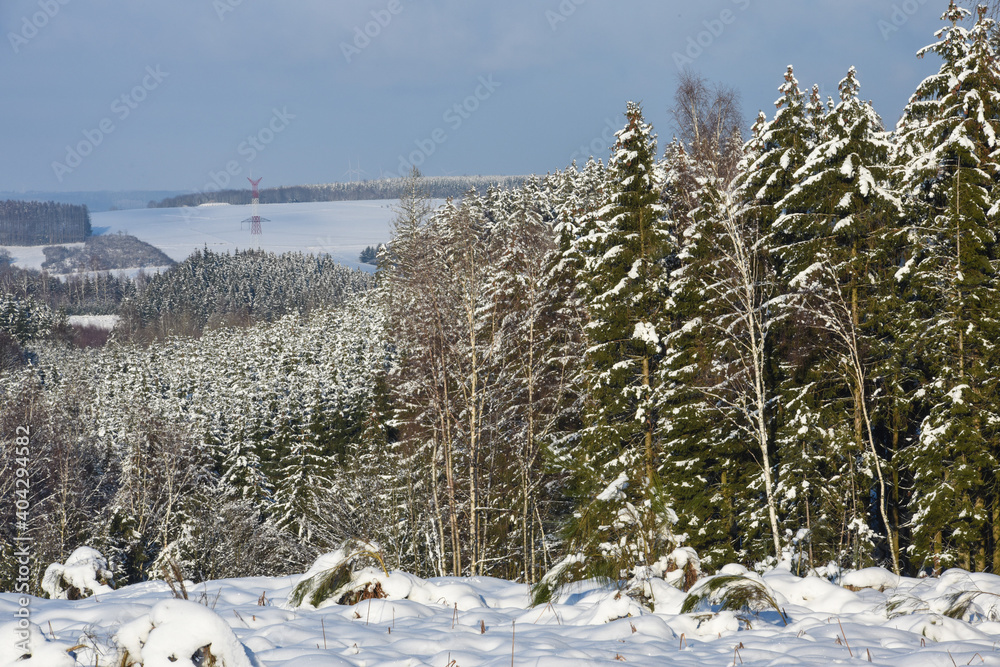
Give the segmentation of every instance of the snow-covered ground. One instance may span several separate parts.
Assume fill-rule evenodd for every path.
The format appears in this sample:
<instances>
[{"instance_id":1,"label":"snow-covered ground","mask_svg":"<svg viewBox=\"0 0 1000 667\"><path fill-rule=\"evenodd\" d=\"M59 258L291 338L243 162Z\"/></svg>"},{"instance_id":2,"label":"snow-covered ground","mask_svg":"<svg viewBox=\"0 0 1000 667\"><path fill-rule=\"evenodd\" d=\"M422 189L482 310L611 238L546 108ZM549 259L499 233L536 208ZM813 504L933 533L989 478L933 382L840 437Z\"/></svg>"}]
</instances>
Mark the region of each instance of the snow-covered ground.
<instances>
[{"instance_id":1,"label":"snow-covered ground","mask_svg":"<svg viewBox=\"0 0 1000 667\"><path fill-rule=\"evenodd\" d=\"M92 327L109 331L113 330L121 318L117 315L76 315L67 317L69 325L81 327Z\"/></svg>"},{"instance_id":2,"label":"snow-covered ground","mask_svg":"<svg viewBox=\"0 0 1000 667\"><path fill-rule=\"evenodd\" d=\"M240 223L252 214L250 206L232 206L228 205L111 211L91 214L92 226L95 234L127 233L157 247L175 261L182 261L195 250L205 247L217 252L259 248L279 253L291 251L329 254L339 262L352 267L360 267L359 254L367 246L388 242L390 235L390 223L395 215L396 200L359 201L283 204L260 204L260 215L270 221L262 223L262 235L251 235L249 225ZM40 269L44 258L41 246L28 247L6 246L16 266Z\"/></svg>"},{"instance_id":3,"label":"snow-covered ground","mask_svg":"<svg viewBox=\"0 0 1000 667\"><path fill-rule=\"evenodd\" d=\"M657 612L649 612L612 588L582 584L564 594L557 603L531 608L527 586L489 578L422 580L393 572L387 599L365 600L353 606L290 607L286 600L298 577L223 580L188 586L189 597L213 610L216 617L182 602L162 602L173 597L166 583L150 581L80 601L28 599L26 608L15 594L0 594L0 619L15 619L19 609L30 609L30 622L41 629L46 643L35 648L40 659L9 663L20 655L9 645L17 627L0 622L0 664L21 667L68 665L116 665L115 646L145 644L146 665L190 665L189 652L214 636L232 665L275 667L347 666L428 667L632 665L728 666L869 664L901 666L1000 665L1000 577L950 570L938 579L898 579L884 571L863 572L854 583L894 584L889 588L852 591L816 577L801 579L783 570L764 574L763 581L786 617L772 610L741 614L704 607L695 613L680 614L684 593L661 585L654 588ZM942 613L963 590L976 593L962 620L948 617ZM56 660L57 650L96 645L103 654L84 647L75 649L76 662ZM161 663L152 654L186 647L189 653Z\"/></svg>"}]
</instances>

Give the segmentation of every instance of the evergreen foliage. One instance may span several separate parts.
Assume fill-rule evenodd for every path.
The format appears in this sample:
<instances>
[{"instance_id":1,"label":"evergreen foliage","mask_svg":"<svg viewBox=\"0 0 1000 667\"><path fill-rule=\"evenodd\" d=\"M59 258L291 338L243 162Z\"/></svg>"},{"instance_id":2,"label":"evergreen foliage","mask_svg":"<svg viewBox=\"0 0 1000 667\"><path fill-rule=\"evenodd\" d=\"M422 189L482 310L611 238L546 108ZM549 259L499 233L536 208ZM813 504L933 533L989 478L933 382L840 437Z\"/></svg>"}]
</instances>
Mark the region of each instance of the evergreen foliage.
<instances>
[{"instance_id":1,"label":"evergreen foliage","mask_svg":"<svg viewBox=\"0 0 1000 667\"><path fill-rule=\"evenodd\" d=\"M121 328L126 334L140 339L177 333L196 334L207 328L238 324L274 321L289 313L308 313L317 309L337 307L352 295L370 287L374 283L370 274L341 266L327 257L290 253L279 255L258 250L250 250L221 254L205 248L192 254L188 259L163 273L150 277L130 300L122 304L121 312L125 321Z\"/></svg>"},{"instance_id":2,"label":"evergreen foliage","mask_svg":"<svg viewBox=\"0 0 1000 667\"><path fill-rule=\"evenodd\" d=\"M677 520L659 482L663 463L658 395L661 389L659 368L664 352L661 336L668 322L668 272L676 250L664 219L665 210L659 199L663 176L656 161L656 141L637 104L629 103L626 113L627 126L617 134L617 144L607 172L611 193L609 204L597 212L595 229L588 234L589 253L580 275L587 287L589 320L585 328L587 348L584 358L583 380L586 391L580 444L568 453L571 493L577 506L568 530L570 549L587 554L586 570L619 577L638 565L649 565L673 549L675 542L670 525Z\"/></svg>"}]
</instances>

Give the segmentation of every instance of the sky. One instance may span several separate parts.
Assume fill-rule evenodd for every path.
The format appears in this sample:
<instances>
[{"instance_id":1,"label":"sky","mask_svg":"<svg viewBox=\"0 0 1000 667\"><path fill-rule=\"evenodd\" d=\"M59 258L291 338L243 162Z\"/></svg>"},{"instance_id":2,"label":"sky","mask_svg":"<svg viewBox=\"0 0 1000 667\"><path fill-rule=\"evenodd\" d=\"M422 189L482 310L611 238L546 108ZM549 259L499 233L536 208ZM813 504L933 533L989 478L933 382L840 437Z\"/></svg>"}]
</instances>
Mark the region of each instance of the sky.
<instances>
[{"instance_id":1,"label":"sky","mask_svg":"<svg viewBox=\"0 0 1000 667\"><path fill-rule=\"evenodd\" d=\"M592 155L605 158L629 100L640 101L663 146L673 136L671 109L680 67L740 91L748 125L761 109L771 116L785 69L791 63L802 87L819 84L823 96L834 96L850 65L858 67L862 97L872 100L888 126L894 124L917 84L939 67L933 56L917 60L916 50L934 41L946 0L352 0L4 0L0 5L0 79L8 89L0 106L0 191L171 190L198 191L247 186L246 177L263 178L262 187L397 176L414 165L430 176L549 173Z\"/></svg>"}]
</instances>

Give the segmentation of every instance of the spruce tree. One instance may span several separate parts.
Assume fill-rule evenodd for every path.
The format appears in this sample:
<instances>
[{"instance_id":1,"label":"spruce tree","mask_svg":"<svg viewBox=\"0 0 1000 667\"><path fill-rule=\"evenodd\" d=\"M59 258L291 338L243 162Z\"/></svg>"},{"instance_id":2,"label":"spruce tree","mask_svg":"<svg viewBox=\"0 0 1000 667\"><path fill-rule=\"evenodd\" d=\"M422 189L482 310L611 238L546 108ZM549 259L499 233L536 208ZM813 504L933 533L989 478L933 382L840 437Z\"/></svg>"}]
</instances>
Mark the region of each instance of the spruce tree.
<instances>
[{"instance_id":1,"label":"spruce tree","mask_svg":"<svg viewBox=\"0 0 1000 667\"><path fill-rule=\"evenodd\" d=\"M656 402L658 367L664 351L661 339L667 319L667 276L674 245L666 232L660 200L661 176L657 167L655 138L638 105L630 102L626 110L627 126L619 132L608 173L613 189L611 202L602 210L586 270L590 294L585 377L589 394L585 410L581 444L569 452L577 507L570 531L570 550L586 555L586 571L617 579L637 565L654 562L673 544L669 523L675 518L659 482L662 461L660 413Z\"/></svg>"},{"instance_id":2,"label":"spruce tree","mask_svg":"<svg viewBox=\"0 0 1000 667\"><path fill-rule=\"evenodd\" d=\"M875 512L883 522L894 567L898 570L898 551L894 525L889 521L884 454L873 438L871 370L884 351L879 348L887 323L875 313L877 285L886 276L878 255L879 239L886 227L893 228L901 213L901 203L889 187L888 166L891 145L875 110L857 97L860 85L853 67L839 85L841 102L817 122L818 144L795 173L796 185L774 208L781 213L774 225L785 234L787 243L778 249L788 286L799 297L785 301L791 323L807 327L797 339L797 362L785 376L791 387L784 409L789 418L782 423L777 435L779 454L784 466L782 488L793 529L804 524L812 535L812 545L823 544L821 558L836 558L837 527L851 524L867 534L870 486L875 481L877 498ZM851 413L852 429L844 430L844 412ZM822 484L825 479L839 480L838 489ZM862 470L874 470L874 480L868 479ZM827 516L827 522L813 522L813 518Z\"/></svg>"},{"instance_id":3,"label":"spruce tree","mask_svg":"<svg viewBox=\"0 0 1000 667\"><path fill-rule=\"evenodd\" d=\"M971 31L958 24L969 13L952 2L942 18L947 24L938 34L939 40L919 53L935 53L943 59L939 72L920 83L898 127L902 162L901 178L908 198L909 259L899 274L907 296L905 342L923 378L915 395L923 417L917 440L905 452L914 481L911 502L914 563L936 571L954 563L973 570L999 565L996 534L998 514L996 486L998 405L994 370L997 364L998 306L996 265L998 254L996 234L989 222L997 215L1000 176L997 136L1000 131L1000 75L990 37L993 22L982 13Z\"/></svg>"},{"instance_id":4,"label":"spruce tree","mask_svg":"<svg viewBox=\"0 0 1000 667\"><path fill-rule=\"evenodd\" d=\"M721 304L710 296L721 279L717 270L718 250L716 245L722 234L716 216L720 183L712 166L696 161L679 142L671 142L665 153L666 183L664 199L678 242L677 265L671 272L669 290L673 321L663 340L665 350L661 371L660 409L665 416L663 485L680 509L676 530L685 537L685 543L696 550L704 566L713 567L737 560L742 547L739 539L737 489L753 466L752 457L748 456L743 434L722 417L719 402L711 396L711 386L715 385L717 331L712 328Z\"/></svg>"}]
</instances>

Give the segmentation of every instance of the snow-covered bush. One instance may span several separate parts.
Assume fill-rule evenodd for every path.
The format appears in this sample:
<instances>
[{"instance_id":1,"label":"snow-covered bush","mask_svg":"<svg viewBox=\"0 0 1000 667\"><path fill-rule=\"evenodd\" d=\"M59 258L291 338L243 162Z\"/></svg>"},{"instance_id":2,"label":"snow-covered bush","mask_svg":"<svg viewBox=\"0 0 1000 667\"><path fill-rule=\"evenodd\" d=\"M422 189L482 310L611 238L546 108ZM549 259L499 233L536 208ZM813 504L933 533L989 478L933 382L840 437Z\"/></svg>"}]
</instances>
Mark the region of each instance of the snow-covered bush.
<instances>
[{"instance_id":1,"label":"snow-covered bush","mask_svg":"<svg viewBox=\"0 0 1000 667\"><path fill-rule=\"evenodd\" d=\"M149 613L121 627L114 638L122 651L120 664L124 667L202 667L210 665L214 667L259 667L259 663L250 651L237 639L230 626L218 615L209 608L194 602L178 599L169 599L157 603Z\"/></svg>"},{"instance_id":2,"label":"snow-covered bush","mask_svg":"<svg viewBox=\"0 0 1000 667\"><path fill-rule=\"evenodd\" d=\"M107 561L102 554L93 548L84 546L76 549L66 560L65 564L53 563L48 566L43 576L41 584L42 588L50 598L75 600L114 590L114 580Z\"/></svg>"},{"instance_id":3,"label":"snow-covered bush","mask_svg":"<svg viewBox=\"0 0 1000 667\"><path fill-rule=\"evenodd\" d=\"M682 613L705 611L715 612L725 611L757 613L768 610L776 611L782 619L786 620L784 614L777 601L775 593L767 583L759 576L749 572L738 574L723 573L699 581L686 597L681 609Z\"/></svg>"},{"instance_id":4,"label":"snow-covered bush","mask_svg":"<svg viewBox=\"0 0 1000 667\"><path fill-rule=\"evenodd\" d=\"M339 604L354 604L362 599L387 597L381 581L373 580L369 575L364 582L357 580L356 575L368 569L377 572L370 567L376 563L383 566L382 570L386 580L391 576L384 567L378 545L359 540L346 540L341 547L335 551L320 556L303 576L289 595L288 602L291 607L310 606L318 608L325 602L331 600ZM360 590L353 590L360 584Z\"/></svg>"},{"instance_id":5,"label":"snow-covered bush","mask_svg":"<svg viewBox=\"0 0 1000 667\"><path fill-rule=\"evenodd\" d=\"M654 600L665 596L674 597L666 588L688 591L702 575L701 562L696 550L689 547L677 547L651 565L636 565L628 575L619 579L603 577L614 582L632 598L650 607L655 605ZM580 553L568 555L552 567L535 586L533 592L533 604L537 606L558 599L562 589L571 584L587 578L586 557Z\"/></svg>"},{"instance_id":6,"label":"snow-covered bush","mask_svg":"<svg viewBox=\"0 0 1000 667\"><path fill-rule=\"evenodd\" d=\"M301 578L288 597L288 606L295 608L317 609L334 605L354 605L365 600L410 600L419 604L453 606L463 610L488 606L483 597L470 585L453 581L429 581L405 572L386 570L376 544L350 539L337 551L322 555Z\"/></svg>"}]
</instances>

